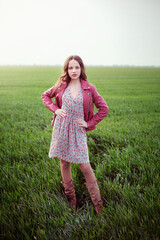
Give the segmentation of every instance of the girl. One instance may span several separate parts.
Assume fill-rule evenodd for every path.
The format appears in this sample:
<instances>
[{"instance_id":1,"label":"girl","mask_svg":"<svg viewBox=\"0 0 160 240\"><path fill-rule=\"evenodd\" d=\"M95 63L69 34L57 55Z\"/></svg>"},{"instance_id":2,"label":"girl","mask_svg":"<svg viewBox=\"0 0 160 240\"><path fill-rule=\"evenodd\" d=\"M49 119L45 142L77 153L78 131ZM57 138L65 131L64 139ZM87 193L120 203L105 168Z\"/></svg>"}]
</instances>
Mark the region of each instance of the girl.
<instances>
[{"instance_id":1,"label":"girl","mask_svg":"<svg viewBox=\"0 0 160 240\"><path fill-rule=\"evenodd\" d=\"M52 122L53 130L52 138L49 153L50 158L58 157L60 160L62 179L62 184L64 188L64 191L72 207L76 210L76 198L74 185L71 173L70 163L78 163L86 181L85 184L89 192L97 214L100 215L102 211L102 204L103 204L99 190L97 180L91 167L89 160L87 142L86 132L95 129L97 124L106 116L109 110L107 105L103 98L98 93L95 86L91 85L87 80L84 65L82 59L78 56L74 55L67 58L64 64L64 72L56 84L41 95L44 105L53 112L53 118ZM94 113L94 109L93 102L99 110L95 115ZM55 103L53 103L51 98L55 97Z\"/></svg>"}]
</instances>

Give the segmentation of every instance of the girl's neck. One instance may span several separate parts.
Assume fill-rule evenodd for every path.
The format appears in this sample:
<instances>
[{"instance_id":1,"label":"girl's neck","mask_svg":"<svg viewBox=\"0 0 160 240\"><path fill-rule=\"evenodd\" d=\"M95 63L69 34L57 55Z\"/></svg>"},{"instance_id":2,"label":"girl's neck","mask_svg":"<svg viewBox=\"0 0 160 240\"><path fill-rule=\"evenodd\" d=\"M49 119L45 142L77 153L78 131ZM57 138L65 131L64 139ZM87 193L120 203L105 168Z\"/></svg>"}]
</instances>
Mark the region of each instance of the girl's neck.
<instances>
[{"instance_id":1,"label":"girl's neck","mask_svg":"<svg viewBox=\"0 0 160 240\"><path fill-rule=\"evenodd\" d=\"M71 79L69 85L74 86L80 85L80 78L76 79Z\"/></svg>"}]
</instances>

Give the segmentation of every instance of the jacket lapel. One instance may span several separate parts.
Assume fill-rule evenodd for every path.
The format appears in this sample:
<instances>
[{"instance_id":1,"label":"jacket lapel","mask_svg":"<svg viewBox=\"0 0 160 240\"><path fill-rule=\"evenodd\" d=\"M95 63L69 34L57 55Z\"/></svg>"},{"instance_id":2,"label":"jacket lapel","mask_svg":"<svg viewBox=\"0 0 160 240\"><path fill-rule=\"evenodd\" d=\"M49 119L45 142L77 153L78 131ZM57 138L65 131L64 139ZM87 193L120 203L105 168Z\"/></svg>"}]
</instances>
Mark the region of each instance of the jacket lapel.
<instances>
[{"instance_id":1,"label":"jacket lapel","mask_svg":"<svg viewBox=\"0 0 160 240\"><path fill-rule=\"evenodd\" d=\"M90 83L89 85L88 81L86 81L82 79L81 80L81 84L83 95L83 99L84 115L85 121L88 121L89 108L91 97L91 92Z\"/></svg>"},{"instance_id":2,"label":"jacket lapel","mask_svg":"<svg viewBox=\"0 0 160 240\"><path fill-rule=\"evenodd\" d=\"M59 87L57 89L55 95L57 105L61 108L62 104L62 96L68 84L66 84L68 83L63 81Z\"/></svg>"}]
</instances>

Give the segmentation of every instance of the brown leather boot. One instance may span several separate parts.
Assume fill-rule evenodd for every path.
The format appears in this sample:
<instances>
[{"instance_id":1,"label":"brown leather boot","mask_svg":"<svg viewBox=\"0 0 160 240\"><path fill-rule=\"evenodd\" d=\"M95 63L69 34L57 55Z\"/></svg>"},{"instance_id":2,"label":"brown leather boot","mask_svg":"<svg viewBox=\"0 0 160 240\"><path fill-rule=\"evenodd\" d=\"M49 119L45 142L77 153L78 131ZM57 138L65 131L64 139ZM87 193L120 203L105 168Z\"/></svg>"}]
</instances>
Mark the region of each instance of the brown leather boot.
<instances>
[{"instance_id":1,"label":"brown leather boot","mask_svg":"<svg viewBox=\"0 0 160 240\"><path fill-rule=\"evenodd\" d=\"M64 183L62 180L61 182L64 188L64 192L67 197L67 198L71 205L74 210L76 210L76 201L77 203L76 198L75 189L74 184L72 178L68 183Z\"/></svg>"},{"instance_id":2,"label":"brown leather boot","mask_svg":"<svg viewBox=\"0 0 160 240\"><path fill-rule=\"evenodd\" d=\"M85 186L87 187L88 191L89 192L93 203L95 207L96 213L100 216L102 212L102 209L103 201L102 201L99 189L97 181L97 179L94 179L96 180L91 183L87 182L89 183L85 182Z\"/></svg>"}]
</instances>

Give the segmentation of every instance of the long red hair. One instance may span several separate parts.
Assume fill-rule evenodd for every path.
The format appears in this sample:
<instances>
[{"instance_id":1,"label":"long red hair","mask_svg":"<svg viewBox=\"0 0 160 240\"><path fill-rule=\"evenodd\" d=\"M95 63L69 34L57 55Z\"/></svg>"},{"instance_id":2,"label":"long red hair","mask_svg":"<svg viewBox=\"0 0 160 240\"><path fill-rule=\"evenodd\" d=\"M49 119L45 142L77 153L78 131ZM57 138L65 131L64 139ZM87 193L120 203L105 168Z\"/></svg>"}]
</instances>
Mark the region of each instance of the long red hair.
<instances>
[{"instance_id":1,"label":"long red hair","mask_svg":"<svg viewBox=\"0 0 160 240\"><path fill-rule=\"evenodd\" d=\"M79 56L75 55L72 55L70 56L65 60L63 69L63 73L59 78L55 85L53 92L59 87L62 81L64 81L68 83L69 83L71 79L70 78L68 72L68 66L70 61L72 60L76 60L79 64L81 68L81 73L80 78L82 78L82 79L87 81L87 77L85 72L85 68L82 60Z\"/></svg>"}]
</instances>

